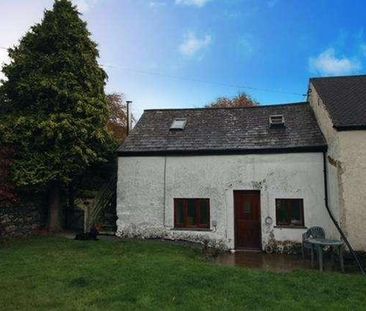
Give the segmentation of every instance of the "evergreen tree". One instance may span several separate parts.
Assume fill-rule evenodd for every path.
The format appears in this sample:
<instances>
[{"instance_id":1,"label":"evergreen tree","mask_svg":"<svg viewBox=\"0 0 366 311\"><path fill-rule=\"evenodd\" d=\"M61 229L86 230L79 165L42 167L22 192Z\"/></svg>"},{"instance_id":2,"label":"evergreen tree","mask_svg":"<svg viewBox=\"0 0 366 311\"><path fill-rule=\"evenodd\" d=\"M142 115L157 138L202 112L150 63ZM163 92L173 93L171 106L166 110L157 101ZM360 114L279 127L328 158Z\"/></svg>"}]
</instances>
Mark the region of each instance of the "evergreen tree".
<instances>
[{"instance_id":1,"label":"evergreen tree","mask_svg":"<svg viewBox=\"0 0 366 311\"><path fill-rule=\"evenodd\" d=\"M89 166L104 159L107 152L115 146L106 126L109 116L109 111L104 89L107 75L97 62L99 55L96 44L92 41L85 22L81 20L78 12L69 0L55 0L52 10L45 11L44 17L40 24L36 24L21 40L18 46L8 50L11 62L2 69L6 77L2 84L2 93L5 99L0 104L5 112L0 130L4 131L7 143L15 148L15 161L12 167L13 179L17 185L42 187L48 189L50 214L49 227L53 232L60 229L60 194L63 186L70 182L74 176L80 174Z\"/></svg>"}]
</instances>

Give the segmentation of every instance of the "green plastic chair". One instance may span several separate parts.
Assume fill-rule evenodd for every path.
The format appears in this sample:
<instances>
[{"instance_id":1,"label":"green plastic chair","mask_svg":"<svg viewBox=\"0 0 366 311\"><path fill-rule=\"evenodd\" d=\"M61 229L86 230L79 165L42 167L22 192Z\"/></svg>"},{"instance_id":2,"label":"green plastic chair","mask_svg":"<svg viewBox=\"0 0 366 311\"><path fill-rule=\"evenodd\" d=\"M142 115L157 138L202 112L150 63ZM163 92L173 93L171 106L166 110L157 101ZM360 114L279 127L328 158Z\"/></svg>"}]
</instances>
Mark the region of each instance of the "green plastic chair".
<instances>
[{"instance_id":1,"label":"green plastic chair","mask_svg":"<svg viewBox=\"0 0 366 311\"><path fill-rule=\"evenodd\" d=\"M318 226L316 226L309 228L302 236L302 255L304 259L305 257L305 249L309 249L312 250L312 245L307 240L314 238L314 239L319 238L324 239L325 237L325 232L323 228Z\"/></svg>"}]
</instances>

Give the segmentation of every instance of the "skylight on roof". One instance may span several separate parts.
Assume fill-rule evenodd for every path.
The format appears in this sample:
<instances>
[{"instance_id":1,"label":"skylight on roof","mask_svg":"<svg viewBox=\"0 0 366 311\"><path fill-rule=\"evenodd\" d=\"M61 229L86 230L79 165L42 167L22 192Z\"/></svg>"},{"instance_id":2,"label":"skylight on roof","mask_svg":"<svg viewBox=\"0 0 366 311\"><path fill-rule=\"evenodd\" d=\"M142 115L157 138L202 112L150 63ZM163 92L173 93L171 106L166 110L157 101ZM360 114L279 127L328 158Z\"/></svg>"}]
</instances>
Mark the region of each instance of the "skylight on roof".
<instances>
[{"instance_id":1,"label":"skylight on roof","mask_svg":"<svg viewBox=\"0 0 366 311\"><path fill-rule=\"evenodd\" d=\"M271 115L269 118L269 123L271 127L283 127L285 124L284 116L282 115Z\"/></svg>"},{"instance_id":2,"label":"skylight on roof","mask_svg":"<svg viewBox=\"0 0 366 311\"><path fill-rule=\"evenodd\" d=\"M187 121L187 119L185 118L175 118L172 123L170 127L170 130L183 130L185 128Z\"/></svg>"}]
</instances>

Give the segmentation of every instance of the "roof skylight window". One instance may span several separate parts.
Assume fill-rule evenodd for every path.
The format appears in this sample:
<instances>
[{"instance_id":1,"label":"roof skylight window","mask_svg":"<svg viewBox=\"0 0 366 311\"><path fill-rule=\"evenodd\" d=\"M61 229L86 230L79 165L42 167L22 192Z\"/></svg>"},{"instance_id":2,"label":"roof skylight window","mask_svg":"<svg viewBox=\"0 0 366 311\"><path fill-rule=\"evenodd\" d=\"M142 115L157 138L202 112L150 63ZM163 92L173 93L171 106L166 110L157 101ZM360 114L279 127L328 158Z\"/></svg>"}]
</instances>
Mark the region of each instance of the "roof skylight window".
<instances>
[{"instance_id":1,"label":"roof skylight window","mask_svg":"<svg viewBox=\"0 0 366 311\"><path fill-rule=\"evenodd\" d=\"M170 130L183 130L185 128L187 121L187 119L185 118L175 118L172 123L170 127Z\"/></svg>"},{"instance_id":2,"label":"roof skylight window","mask_svg":"<svg viewBox=\"0 0 366 311\"><path fill-rule=\"evenodd\" d=\"M270 127L284 127L285 125L285 120L283 115L272 115L269 117L269 121Z\"/></svg>"}]
</instances>

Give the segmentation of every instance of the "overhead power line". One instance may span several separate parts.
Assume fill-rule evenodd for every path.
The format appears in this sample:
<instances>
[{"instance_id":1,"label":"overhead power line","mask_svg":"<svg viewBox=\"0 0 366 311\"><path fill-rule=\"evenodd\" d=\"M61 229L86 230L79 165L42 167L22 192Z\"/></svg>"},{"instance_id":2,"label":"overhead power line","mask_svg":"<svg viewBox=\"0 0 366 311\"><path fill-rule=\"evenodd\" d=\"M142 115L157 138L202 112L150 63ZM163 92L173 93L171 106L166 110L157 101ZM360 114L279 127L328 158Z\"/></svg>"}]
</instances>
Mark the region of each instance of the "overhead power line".
<instances>
[{"instance_id":1,"label":"overhead power line","mask_svg":"<svg viewBox=\"0 0 366 311\"><path fill-rule=\"evenodd\" d=\"M139 74L148 75L160 76L160 77L195 82L207 84L217 85L227 87L239 89L247 89L266 92L285 94L292 95L301 96L305 96L307 95L299 92L285 91L272 89L253 87L255 86L242 85L223 83L221 82L209 81L197 78L178 76L158 72L134 69L126 67L111 65L102 65L103 67L108 68L114 68Z\"/></svg>"},{"instance_id":2,"label":"overhead power line","mask_svg":"<svg viewBox=\"0 0 366 311\"><path fill-rule=\"evenodd\" d=\"M307 95L299 92L276 90L277 89L260 88L252 86L246 85L242 85L232 84L220 82L210 81L197 78L189 77L191 78L181 76L177 76L169 74L158 72L142 70L125 67L121 66L111 65L101 65L104 67L109 68L107 67L113 68L144 75L148 75L159 76L163 78L181 80L200 83L220 86L238 89L246 89L264 92L276 93L283 94L301 96L303 97ZM0 49L8 50L8 48L0 46Z\"/></svg>"}]
</instances>

